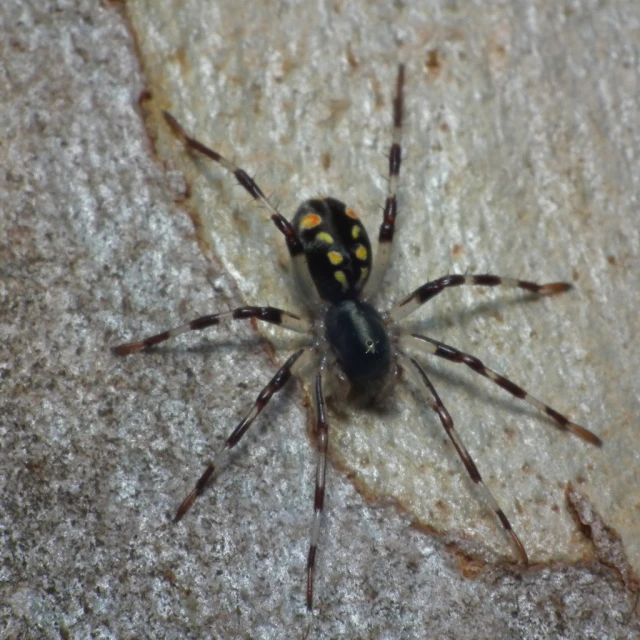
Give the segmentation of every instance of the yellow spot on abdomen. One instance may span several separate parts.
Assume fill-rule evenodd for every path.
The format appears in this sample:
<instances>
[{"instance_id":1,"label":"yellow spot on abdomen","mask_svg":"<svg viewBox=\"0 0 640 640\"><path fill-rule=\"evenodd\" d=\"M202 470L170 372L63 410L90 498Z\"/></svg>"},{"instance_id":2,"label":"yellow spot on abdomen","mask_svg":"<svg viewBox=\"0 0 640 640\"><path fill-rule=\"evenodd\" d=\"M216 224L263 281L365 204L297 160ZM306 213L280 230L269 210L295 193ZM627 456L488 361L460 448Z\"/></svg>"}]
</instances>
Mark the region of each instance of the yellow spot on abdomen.
<instances>
[{"instance_id":1,"label":"yellow spot on abdomen","mask_svg":"<svg viewBox=\"0 0 640 640\"><path fill-rule=\"evenodd\" d=\"M359 238L361 231L361 227L358 225L354 225L351 230L351 235L354 240Z\"/></svg>"},{"instance_id":2,"label":"yellow spot on abdomen","mask_svg":"<svg viewBox=\"0 0 640 640\"><path fill-rule=\"evenodd\" d=\"M358 259L362 261L366 261L368 257L368 253L366 248L362 245L358 245L355 251L355 254Z\"/></svg>"},{"instance_id":3,"label":"yellow spot on abdomen","mask_svg":"<svg viewBox=\"0 0 640 640\"><path fill-rule=\"evenodd\" d=\"M346 276L344 272L340 270L339 270L334 273L334 275L335 279L341 284L344 291L346 291L348 287L348 284Z\"/></svg>"},{"instance_id":4,"label":"yellow spot on abdomen","mask_svg":"<svg viewBox=\"0 0 640 640\"><path fill-rule=\"evenodd\" d=\"M306 214L302 219L299 225L301 229L306 230L312 229L320 225L322 221L322 219L319 215L315 214Z\"/></svg>"},{"instance_id":5,"label":"yellow spot on abdomen","mask_svg":"<svg viewBox=\"0 0 640 640\"><path fill-rule=\"evenodd\" d=\"M329 251L327 255L330 261L333 265L338 265L342 263L344 259L341 253L340 253L336 251Z\"/></svg>"},{"instance_id":6,"label":"yellow spot on abdomen","mask_svg":"<svg viewBox=\"0 0 640 640\"><path fill-rule=\"evenodd\" d=\"M329 233L325 232L321 232L317 234L316 238L320 241L327 244L331 244L335 243L333 238Z\"/></svg>"}]
</instances>

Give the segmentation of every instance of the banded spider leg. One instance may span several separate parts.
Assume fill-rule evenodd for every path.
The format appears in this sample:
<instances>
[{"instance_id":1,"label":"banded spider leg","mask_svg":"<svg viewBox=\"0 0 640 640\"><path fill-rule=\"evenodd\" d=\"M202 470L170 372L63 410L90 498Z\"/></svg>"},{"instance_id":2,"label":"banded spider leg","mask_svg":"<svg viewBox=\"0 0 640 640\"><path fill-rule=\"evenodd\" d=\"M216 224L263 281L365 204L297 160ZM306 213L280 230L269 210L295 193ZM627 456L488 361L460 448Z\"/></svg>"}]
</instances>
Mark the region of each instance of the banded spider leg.
<instances>
[{"instance_id":1,"label":"banded spider leg","mask_svg":"<svg viewBox=\"0 0 640 640\"><path fill-rule=\"evenodd\" d=\"M416 348L423 352L454 362L464 364L475 372L490 380L515 397L535 407L553 419L561 430L568 431L595 446L602 446L602 440L592 432L571 421L559 412L536 398L509 379L487 367L480 359L436 340L416 333L407 334L400 331L398 339L398 358L402 364L402 368L418 387L422 386L429 394L428 401L440 419L471 479L481 490L486 501L496 514L503 528L508 535L524 563L528 563L527 555L522 543L514 531L507 517L482 479L477 467L454 428L453 421L423 368L415 359L406 355L405 350ZM533 293L543 295L564 292L571 288L571 284L559 282L540 285L533 282L510 278L504 278L490 274L476 275L450 275L425 283L416 289L388 312L387 321L391 325L415 311L423 304L449 287L465 285L488 286L503 286L520 288Z\"/></svg>"},{"instance_id":2,"label":"banded spider leg","mask_svg":"<svg viewBox=\"0 0 640 640\"><path fill-rule=\"evenodd\" d=\"M393 127L392 142L389 154L389 181L388 192L383 213L383 220L380 226L375 250L371 273L361 295L361 299L366 300L374 296L378 291L387 270L395 228L395 222L397 214L397 194L402 155L401 145L402 122L404 103L403 97L404 83L404 66L399 64L396 85L396 90L393 102Z\"/></svg>"},{"instance_id":3,"label":"banded spider leg","mask_svg":"<svg viewBox=\"0 0 640 640\"><path fill-rule=\"evenodd\" d=\"M230 161L216 151L206 146L194 138L190 137L174 117L168 111L163 111L163 116L174 135L180 140L187 150L194 151L216 162L224 169L235 177L237 181L255 200L269 211L270 217L276 227L284 236L291 259L295 275L306 300L310 301L314 299L315 286L308 268L304 248L299 236L293 226L277 209L270 201L254 180L247 172Z\"/></svg>"}]
</instances>

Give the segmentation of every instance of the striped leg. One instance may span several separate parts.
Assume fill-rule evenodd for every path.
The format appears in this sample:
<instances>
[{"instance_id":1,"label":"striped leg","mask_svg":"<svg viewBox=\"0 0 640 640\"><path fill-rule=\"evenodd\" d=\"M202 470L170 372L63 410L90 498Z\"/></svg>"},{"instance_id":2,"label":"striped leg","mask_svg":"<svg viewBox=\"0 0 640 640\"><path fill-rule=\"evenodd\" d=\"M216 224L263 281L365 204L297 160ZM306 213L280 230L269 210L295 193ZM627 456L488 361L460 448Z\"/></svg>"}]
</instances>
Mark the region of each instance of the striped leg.
<instances>
[{"instance_id":1,"label":"striped leg","mask_svg":"<svg viewBox=\"0 0 640 640\"><path fill-rule=\"evenodd\" d=\"M307 567L307 592L306 597L308 610L312 611L313 587L313 580L315 568L316 551L319 536L320 522L324 504L326 464L326 460L328 445L328 426L325 403L323 394L321 373L317 373L315 391L316 397L316 408L317 412L315 430L318 451L314 505L314 511L311 530L311 536Z\"/></svg>"},{"instance_id":2,"label":"striped leg","mask_svg":"<svg viewBox=\"0 0 640 640\"><path fill-rule=\"evenodd\" d=\"M485 484L476 466L454 427L452 419L424 370L414 358L408 358L430 394L430 405L438 415L443 426L472 480L481 490L488 504L496 514L502 526L510 538L524 564L528 565L528 556L521 541L513 530L509 521L491 492Z\"/></svg>"},{"instance_id":3,"label":"striped leg","mask_svg":"<svg viewBox=\"0 0 640 640\"><path fill-rule=\"evenodd\" d=\"M401 161L401 135L403 107L404 66L399 64L396 85L396 92L393 102L393 136L389 156L389 188L383 215L383 221L380 227L377 247L374 253L374 262L372 266L372 271L362 293L363 300L369 298L377 293L386 271L390 253L395 227L395 221L397 213L397 199L396 199Z\"/></svg>"},{"instance_id":4,"label":"striped leg","mask_svg":"<svg viewBox=\"0 0 640 640\"><path fill-rule=\"evenodd\" d=\"M602 446L602 440L592 432L570 421L557 411L534 397L510 380L485 366L483 362L474 356L464 353L446 344L422 335L412 334L411 338L420 341L416 346L434 355L450 361L464 364L469 368L492 381L515 397L525 401L553 419L562 430L570 432L584 440L597 446ZM403 343L409 342L403 339Z\"/></svg>"},{"instance_id":5,"label":"striped leg","mask_svg":"<svg viewBox=\"0 0 640 640\"><path fill-rule=\"evenodd\" d=\"M572 288L572 284L559 282L540 285L533 282L510 278L505 278L490 274L483 274L479 275L448 275L426 283L419 287L388 312L391 321L395 322L404 318L413 312L426 302L440 293L446 288L464 285L487 286L502 286L520 288L532 293L543 295L564 292Z\"/></svg>"},{"instance_id":6,"label":"striped leg","mask_svg":"<svg viewBox=\"0 0 640 640\"><path fill-rule=\"evenodd\" d=\"M179 507L174 518L174 522L180 521L192 505L196 498L202 494L215 472L223 466L230 450L237 445L254 421L276 392L280 391L296 370L306 363L306 359L298 360L305 350L300 348L282 366L260 393L251 409L239 423L225 442L222 448L216 455L197 482L194 488L188 495Z\"/></svg>"},{"instance_id":7,"label":"striped leg","mask_svg":"<svg viewBox=\"0 0 640 640\"><path fill-rule=\"evenodd\" d=\"M293 262L294 270L304 291L309 292L314 290L313 283L307 265L307 260L303 250L303 246L290 222L278 212L277 208L272 204L253 179L243 170L217 152L207 147L195 139L187 135L183 128L169 112L163 111L164 118L175 136L180 139L187 149L196 151L221 165L225 170L234 175L239 184L257 201L264 205L270 213L271 219L279 231L284 235L289 253Z\"/></svg>"},{"instance_id":8,"label":"striped leg","mask_svg":"<svg viewBox=\"0 0 640 640\"><path fill-rule=\"evenodd\" d=\"M113 348L114 352L119 355L124 355L145 350L157 344L189 331L200 330L220 324L224 320L230 319L237 320L254 318L266 322L278 325L290 330L302 333L308 332L311 328L308 322L298 316L274 307L241 307L233 310L200 317L188 323L136 342L123 344Z\"/></svg>"}]
</instances>

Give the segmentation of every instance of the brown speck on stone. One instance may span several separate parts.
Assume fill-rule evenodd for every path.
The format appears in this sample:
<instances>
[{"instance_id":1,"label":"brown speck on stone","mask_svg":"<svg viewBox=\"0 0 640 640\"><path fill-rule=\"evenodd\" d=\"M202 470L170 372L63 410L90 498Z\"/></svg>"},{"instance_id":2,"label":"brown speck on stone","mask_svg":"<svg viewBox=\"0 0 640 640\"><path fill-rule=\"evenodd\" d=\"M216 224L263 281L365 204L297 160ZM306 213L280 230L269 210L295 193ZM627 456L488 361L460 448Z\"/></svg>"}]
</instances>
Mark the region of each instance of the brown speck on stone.
<instances>
[{"instance_id":1,"label":"brown speck on stone","mask_svg":"<svg viewBox=\"0 0 640 640\"><path fill-rule=\"evenodd\" d=\"M439 58L437 49L432 49L427 52L427 59L425 65L430 75L434 77L438 77L441 70L441 66Z\"/></svg>"},{"instance_id":2,"label":"brown speck on stone","mask_svg":"<svg viewBox=\"0 0 640 640\"><path fill-rule=\"evenodd\" d=\"M346 54L348 63L351 69L357 69L359 65L358 61L354 54L351 45L350 41L347 45Z\"/></svg>"}]
</instances>

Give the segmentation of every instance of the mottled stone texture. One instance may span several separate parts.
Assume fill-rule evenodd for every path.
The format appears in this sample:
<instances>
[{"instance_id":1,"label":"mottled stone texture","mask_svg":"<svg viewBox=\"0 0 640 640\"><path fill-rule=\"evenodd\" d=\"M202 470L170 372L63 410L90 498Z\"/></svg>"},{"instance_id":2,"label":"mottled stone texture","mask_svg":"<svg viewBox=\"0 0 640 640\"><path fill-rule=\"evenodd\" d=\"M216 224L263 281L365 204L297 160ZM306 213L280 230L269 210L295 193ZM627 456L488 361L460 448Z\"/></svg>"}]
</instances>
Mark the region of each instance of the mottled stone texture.
<instances>
[{"instance_id":1,"label":"mottled stone texture","mask_svg":"<svg viewBox=\"0 0 640 640\"><path fill-rule=\"evenodd\" d=\"M4 0L0 15L0 633L7 638L295 638L310 628L309 638L638 638L638 618L628 619L640 556L638 405L638 206L640 9L636 2L346 3L130 2ZM304 584L315 465L302 386L295 384L275 400L215 485L177 527L169 519L210 456L296 341L269 330L274 350L247 324L178 339L153 353L117 359L109 347L245 301L298 309L282 238L248 196L217 168L190 159L169 135L157 113L168 108L195 135L240 163L290 216L300 201L315 194L335 195L357 210L371 231L380 219L390 135L390 98L398 59L407 64L406 110L397 238L380 308L432 277L469 270L548 281L569 279L577 288L562 296L531 302L509 292L450 291L410 319L414 327L472 353L605 439L600 451L558 432L547 420L454 363L429 363L434 382L484 476L537 564L522 571L494 519L479 503L436 418L401 386L380 410L355 413L332 407L332 461L327 480L327 511L320 542L315 616L304 614Z\"/></svg>"}]
</instances>

